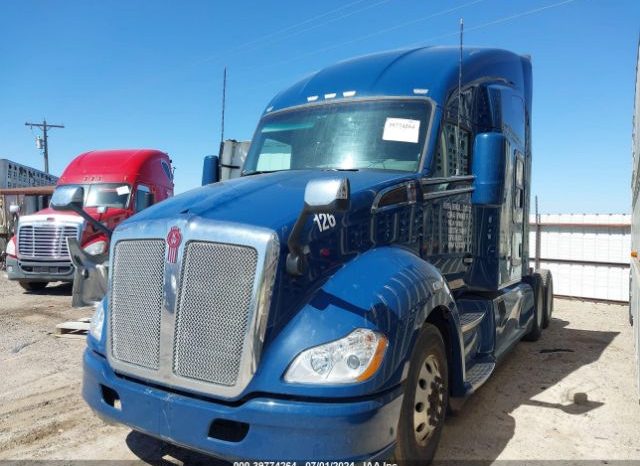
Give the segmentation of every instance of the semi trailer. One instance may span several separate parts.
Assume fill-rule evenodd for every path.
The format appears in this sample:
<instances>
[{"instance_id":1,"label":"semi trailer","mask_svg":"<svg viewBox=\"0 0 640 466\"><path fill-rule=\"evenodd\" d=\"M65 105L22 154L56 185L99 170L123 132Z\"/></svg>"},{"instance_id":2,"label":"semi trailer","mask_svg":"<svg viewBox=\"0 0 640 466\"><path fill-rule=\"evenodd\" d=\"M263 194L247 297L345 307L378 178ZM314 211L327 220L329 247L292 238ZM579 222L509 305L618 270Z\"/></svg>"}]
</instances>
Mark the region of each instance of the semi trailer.
<instances>
[{"instance_id":1,"label":"semi trailer","mask_svg":"<svg viewBox=\"0 0 640 466\"><path fill-rule=\"evenodd\" d=\"M531 123L532 79L530 58L503 50L474 48L427 47L374 54L345 61L318 71L279 93L266 107L255 132L240 178L208 184L152 207L119 225L112 235L108 292L93 316L83 361L83 398L100 417L178 445L229 460L356 460L392 458L425 461L433 459L447 412L456 408L488 380L499 362L521 339L537 340L551 317L550 273L529 268L528 226L531 168ZM82 204L82 185L57 190L51 203L60 210ZM216 180L218 166L208 161L203 178Z\"/></svg>"},{"instance_id":2,"label":"semi trailer","mask_svg":"<svg viewBox=\"0 0 640 466\"><path fill-rule=\"evenodd\" d=\"M58 179L58 177L34 168L6 159L0 159L0 189L23 188L55 185Z\"/></svg>"},{"instance_id":3,"label":"semi trailer","mask_svg":"<svg viewBox=\"0 0 640 466\"><path fill-rule=\"evenodd\" d=\"M60 212L47 207L32 214L20 216L16 233L9 241L6 251L6 271L9 279L18 281L23 288L32 291L42 289L50 282L62 281L73 282L75 269L67 242L68 237L84 253L98 257L107 254L110 231L122 221L151 205L173 195L173 174L170 157L166 153L156 150L137 150L106 150L86 152L73 159L58 180L56 190L79 186L83 187L85 197L82 202L84 216L73 212Z\"/></svg>"}]
</instances>

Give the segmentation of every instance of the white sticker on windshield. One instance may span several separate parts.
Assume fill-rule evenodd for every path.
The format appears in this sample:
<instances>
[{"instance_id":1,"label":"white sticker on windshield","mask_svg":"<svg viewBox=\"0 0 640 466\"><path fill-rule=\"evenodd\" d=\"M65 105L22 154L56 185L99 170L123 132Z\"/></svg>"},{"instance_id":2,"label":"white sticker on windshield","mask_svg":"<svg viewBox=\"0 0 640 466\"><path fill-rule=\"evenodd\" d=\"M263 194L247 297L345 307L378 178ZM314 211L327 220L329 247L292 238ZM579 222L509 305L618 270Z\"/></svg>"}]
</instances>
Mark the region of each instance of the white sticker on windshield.
<instances>
[{"instance_id":1,"label":"white sticker on windshield","mask_svg":"<svg viewBox=\"0 0 640 466\"><path fill-rule=\"evenodd\" d=\"M418 143L419 137L420 120L416 120L399 118L386 118L382 139L388 141L408 142L413 143Z\"/></svg>"},{"instance_id":2,"label":"white sticker on windshield","mask_svg":"<svg viewBox=\"0 0 640 466\"><path fill-rule=\"evenodd\" d=\"M129 191L129 186L125 185L116 188L116 194L120 196L129 194L130 190Z\"/></svg>"}]
</instances>

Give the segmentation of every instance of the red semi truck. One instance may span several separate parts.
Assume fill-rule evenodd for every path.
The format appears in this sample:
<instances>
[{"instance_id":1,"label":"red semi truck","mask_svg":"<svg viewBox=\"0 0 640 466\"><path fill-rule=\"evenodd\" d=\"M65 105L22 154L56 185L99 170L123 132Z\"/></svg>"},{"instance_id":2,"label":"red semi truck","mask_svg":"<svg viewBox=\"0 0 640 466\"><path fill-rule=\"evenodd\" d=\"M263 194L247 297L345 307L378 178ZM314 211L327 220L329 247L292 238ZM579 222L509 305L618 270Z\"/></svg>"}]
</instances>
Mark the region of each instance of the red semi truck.
<instances>
[{"instance_id":1,"label":"red semi truck","mask_svg":"<svg viewBox=\"0 0 640 466\"><path fill-rule=\"evenodd\" d=\"M74 238L88 255L101 255L108 251L109 236L107 232L129 217L151 205L172 196L174 187L171 160L167 154L158 150L147 149L131 150L108 150L87 152L76 157L67 167L58 181L57 188L70 185L82 186L84 190L84 211L100 223L91 222L74 212L61 212L47 208L30 215L24 215L19 218L17 232L7 245L6 264L8 278L19 282L24 289L33 290L43 289L49 282L60 281L72 282L74 278L74 268L68 249L67 238Z\"/></svg>"}]
</instances>

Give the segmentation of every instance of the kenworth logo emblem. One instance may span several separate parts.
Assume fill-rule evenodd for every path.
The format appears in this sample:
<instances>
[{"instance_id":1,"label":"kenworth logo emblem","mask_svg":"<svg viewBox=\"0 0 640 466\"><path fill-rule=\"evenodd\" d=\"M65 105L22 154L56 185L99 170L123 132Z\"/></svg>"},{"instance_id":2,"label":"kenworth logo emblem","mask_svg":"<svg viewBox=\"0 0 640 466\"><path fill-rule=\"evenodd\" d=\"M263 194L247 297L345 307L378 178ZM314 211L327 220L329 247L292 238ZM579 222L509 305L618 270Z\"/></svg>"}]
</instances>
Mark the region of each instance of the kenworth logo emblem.
<instances>
[{"instance_id":1,"label":"kenworth logo emblem","mask_svg":"<svg viewBox=\"0 0 640 466\"><path fill-rule=\"evenodd\" d=\"M179 227L173 226L170 230L167 236L166 240L168 248L168 255L167 259L169 263L175 263L177 258L177 252L179 247L181 243L182 237Z\"/></svg>"}]
</instances>

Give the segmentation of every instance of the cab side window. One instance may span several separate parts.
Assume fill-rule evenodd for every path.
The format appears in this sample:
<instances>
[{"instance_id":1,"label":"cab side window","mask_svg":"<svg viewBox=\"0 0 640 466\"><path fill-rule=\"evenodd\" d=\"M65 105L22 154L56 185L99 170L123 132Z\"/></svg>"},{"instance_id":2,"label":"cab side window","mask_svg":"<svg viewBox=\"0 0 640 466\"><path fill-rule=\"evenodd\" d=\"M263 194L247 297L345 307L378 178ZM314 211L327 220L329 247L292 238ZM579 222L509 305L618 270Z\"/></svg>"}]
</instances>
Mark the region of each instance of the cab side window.
<instances>
[{"instance_id":1,"label":"cab side window","mask_svg":"<svg viewBox=\"0 0 640 466\"><path fill-rule=\"evenodd\" d=\"M522 221L522 214L524 207L524 203L525 197L524 192L525 188L524 181L524 157L517 149L515 152L516 155L515 159L516 163L515 168L515 178L514 201L514 213L517 221Z\"/></svg>"},{"instance_id":2,"label":"cab side window","mask_svg":"<svg viewBox=\"0 0 640 466\"><path fill-rule=\"evenodd\" d=\"M136 193L135 202L135 211L136 213L141 211L153 204L153 195L150 191L149 187L143 185L139 185Z\"/></svg>"},{"instance_id":3,"label":"cab side window","mask_svg":"<svg viewBox=\"0 0 640 466\"><path fill-rule=\"evenodd\" d=\"M433 177L439 177L464 176L470 173L471 146L471 131L468 125L470 121L470 105L472 101L472 90L468 89L462 92L461 118L458 118L458 98L457 94L451 97L448 102L444 113L436 152L433 165Z\"/></svg>"}]
</instances>

